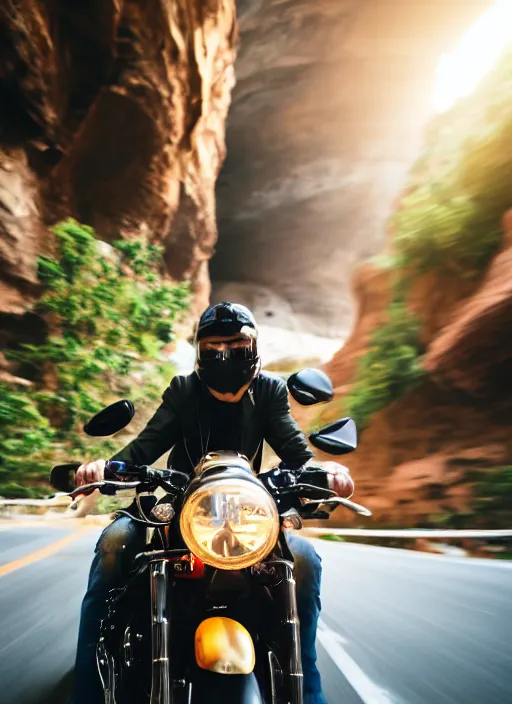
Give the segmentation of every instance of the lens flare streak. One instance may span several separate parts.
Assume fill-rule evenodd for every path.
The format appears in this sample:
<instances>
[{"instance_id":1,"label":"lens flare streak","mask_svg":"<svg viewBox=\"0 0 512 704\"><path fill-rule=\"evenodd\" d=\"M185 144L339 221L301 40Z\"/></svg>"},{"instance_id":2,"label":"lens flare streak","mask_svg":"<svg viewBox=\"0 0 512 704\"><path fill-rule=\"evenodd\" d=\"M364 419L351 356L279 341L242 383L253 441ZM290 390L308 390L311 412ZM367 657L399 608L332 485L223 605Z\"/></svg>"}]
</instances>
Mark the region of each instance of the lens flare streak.
<instances>
[{"instance_id":1,"label":"lens flare streak","mask_svg":"<svg viewBox=\"0 0 512 704\"><path fill-rule=\"evenodd\" d=\"M459 98L466 97L472 93L482 79L490 70L505 47L512 39L512 0L499 0L471 27L455 50L450 55L442 55L437 68L437 79L434 98L435 108L438 112L444 112L451 108Z\"/></svg>"}]
</instances>

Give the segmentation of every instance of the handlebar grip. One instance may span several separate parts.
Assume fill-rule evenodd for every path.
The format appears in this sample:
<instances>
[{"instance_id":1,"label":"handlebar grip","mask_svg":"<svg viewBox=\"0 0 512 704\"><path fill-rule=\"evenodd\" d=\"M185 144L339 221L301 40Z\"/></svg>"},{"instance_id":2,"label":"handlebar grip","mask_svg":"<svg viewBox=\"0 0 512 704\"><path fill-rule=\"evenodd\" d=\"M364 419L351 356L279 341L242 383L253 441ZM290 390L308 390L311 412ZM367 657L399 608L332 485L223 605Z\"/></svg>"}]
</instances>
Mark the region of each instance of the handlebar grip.
<instances>
[{"instance_id":1,"label":"handlebar grip","mask_svg":"<svg viewBox=\"0 0 512 704\"><path fill-rule=\"evenodd\" d=\"M123 475L127 466L126 462L111 460L107 460L105 464L104 475L104 479L108 481L115 481L120 479L120 475Z\"/></svg>"},{"instance_id":2,"label":"handlebar grip","mask_svg":"<svg viewBox=\"0 0 512 704\"><path fill-rule=\"evenodd\" d=\"M153 481L158 477L159 472L151 467L143 465L141 466L122 461L108 460L105 465L104 475L104 479L108 481L132 481L136 480L142 482Z\"/></svg>"},{"instance_id":3,"label":"handlebar grip","mask_svg":"<svg viewBox=\"0 0 512 704\"><path fill-rule=\"evenodd\" d=\"M189 481L189 476L183 473L172 469L162 470L155 469L150 466L143 465L141 466L122 461L109 460L105 462L104 477L105 481L125 482L136 481L156 487L161 486L168 490L182 490Z\"/></svg>"},{"instance_id":4,"label":"handlebar grip","mask_svg":"<svg viewBox=\"0 0 512 704\"><path fill-rule=\"evenodd\" d=\"M144 481L149 478L152 471L153 471L150 467L134 465L128 462L112 460L108 460L105 464L104 479L108 481L131 481L135 480Z\"/></svg>"}]
</instances>

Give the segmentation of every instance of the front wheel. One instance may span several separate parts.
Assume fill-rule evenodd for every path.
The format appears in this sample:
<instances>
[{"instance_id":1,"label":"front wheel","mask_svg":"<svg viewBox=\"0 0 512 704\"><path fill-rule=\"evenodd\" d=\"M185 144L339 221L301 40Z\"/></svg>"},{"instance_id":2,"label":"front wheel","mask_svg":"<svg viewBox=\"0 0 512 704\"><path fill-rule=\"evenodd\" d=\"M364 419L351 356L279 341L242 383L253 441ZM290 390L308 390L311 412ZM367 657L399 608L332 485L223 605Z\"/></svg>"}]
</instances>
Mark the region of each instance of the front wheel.
<instances>
[{"instance_id":1,"label":"front wheel","mask_svg":"<svg viewBox=\"0 0 512 704\"><path fill-rule=\"evenodd\" d=\"M191 704L235 704L265 704L256 676L252 673L248 675L230 675L220 674L204 670L198 670L193 679Z\"/></svg>"}]
</instances>

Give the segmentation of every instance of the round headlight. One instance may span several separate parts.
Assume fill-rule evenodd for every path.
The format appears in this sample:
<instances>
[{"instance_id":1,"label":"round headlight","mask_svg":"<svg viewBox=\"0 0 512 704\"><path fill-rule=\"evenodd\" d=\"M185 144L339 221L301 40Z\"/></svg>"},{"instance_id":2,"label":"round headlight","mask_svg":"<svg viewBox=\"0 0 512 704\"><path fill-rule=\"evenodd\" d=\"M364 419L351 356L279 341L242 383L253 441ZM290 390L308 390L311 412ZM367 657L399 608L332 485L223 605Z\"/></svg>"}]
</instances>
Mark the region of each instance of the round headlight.
<instances>
[{"instance_id":1,"label":"round headlight","mask_svg":"<svg viewBox=\"0 0 512 704\"><path fill-rule=\"evenodd\" d=\"M238 570L258 563L268 555L276 544L279 533L279 516L275 502L265 489L255 482L237 478L208 481L201 485L188 497L183 506L180 518L180 527L183 538L191 552L207 564L223 570Z\"/></svg>"}]
</instances>

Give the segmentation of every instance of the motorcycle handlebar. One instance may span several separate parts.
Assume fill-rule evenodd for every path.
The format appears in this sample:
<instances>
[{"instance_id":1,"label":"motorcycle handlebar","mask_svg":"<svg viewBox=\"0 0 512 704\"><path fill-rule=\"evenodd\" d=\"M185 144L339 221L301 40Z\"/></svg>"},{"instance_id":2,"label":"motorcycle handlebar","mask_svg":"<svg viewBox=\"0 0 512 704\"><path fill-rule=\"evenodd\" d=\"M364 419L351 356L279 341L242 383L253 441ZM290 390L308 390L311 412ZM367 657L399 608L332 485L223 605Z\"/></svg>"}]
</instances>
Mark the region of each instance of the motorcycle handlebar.
<instances>
[{"instance_id":1,"label":"motorcycle handlebar","mask_svg":"<svg viewBox=\"0 0 512 704\"><path fill-rule=\"evenodd\" d=\"M119 490L123 490L134 489L141 485L141 481L123 481L103 480L105 481L96 482L79 486L67 493L72 498L82 495L90 495L95 489L104 490L103 493L110 494L114 494Z\"/></svg>"},{"instance_id":2,"label":"motorcycle handlebar","mask_svg":"<svg viewBox=\"0 0 512 704\"><path fill-rule=\"evenodd\" d=\"M105 481L121 482L126 482L137 481L144 484L148 483L155 486L163 486L164 488L183 489L188 483L190 478L187 474L171 469L160 470L144 465L141 466L122 461L108 460L105 465L104 476Z\"/></svg>"},{"instance_id":3,"label":"motorcycle handlebar","mask_svg":"<svg viewBox=\"0 0 512 704\"><path fill-rule=\"evenodd\" d=\"M79 463L71 463L55 466L52 470L50 476L50 483L57 489L68 494L73 497L83 494L89 494L96 489L100 489L101 493L111 494L119 490L136 488L142 485L146 486L150 489L156 489L159 485L168 491L181 490L189 481L188 475L171 469L163 470L157 470L147 466L139 466L120 461L108 460L105 465L104 476L103 480L75 487L75 475L80 465Z\"/></svg>"},{"instance_id":4,"label":"motorcycle handlebar","mask_svg":"<svg viewBox=\"0 0 512 704\"><path fill-rule=\"evenodd\" d=\"M305 518L325 517L315 513L315 510L331 510L340 505L362 515L370 516L371 512L364 507L351 501L337 497L333 491L322 486L325 481L310 472L299 472L280 467L262 474L259 478L278 503L291 501ZM105 465L104 480L74 488L67 492L73 498L82 494L89 494L98 489L106 494L114 494L120 490L136 489L142 485L151 491L160 486L169 492L181 491L186 487L191 477L174 469L158 470L146 465L139 466L124 461L108 460ZM62 465L52 470L52 476L57 469L69 473L77 470L79 465ZM62 480L57 470L55 480ZM302 499L307 499L308 503L304 504ZM52 481L55 487L57 482Z\"/></svg>"}]
</instances>

